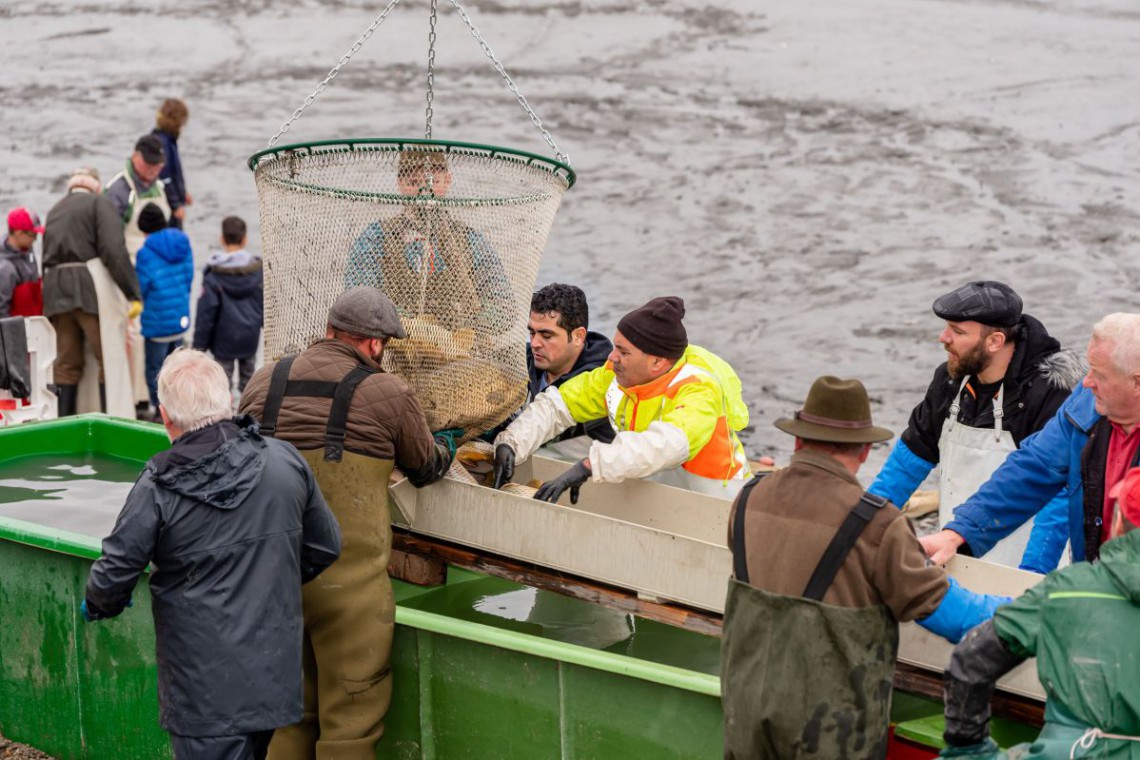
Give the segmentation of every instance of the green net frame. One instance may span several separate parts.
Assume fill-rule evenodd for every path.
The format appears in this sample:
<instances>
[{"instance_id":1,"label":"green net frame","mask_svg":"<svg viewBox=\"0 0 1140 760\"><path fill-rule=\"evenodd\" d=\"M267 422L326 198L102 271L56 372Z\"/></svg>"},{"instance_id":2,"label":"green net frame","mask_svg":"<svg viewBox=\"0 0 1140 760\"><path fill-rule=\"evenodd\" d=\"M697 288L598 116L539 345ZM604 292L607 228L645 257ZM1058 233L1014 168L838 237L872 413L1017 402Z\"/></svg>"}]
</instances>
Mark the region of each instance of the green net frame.
<instances>
[{"instance_id":1,"label":"green net frame","mask_svg":"<svg viewBox=\"0 0 1140 760\"><path fill-rule=\"evenodd\" d=\"M576 179L569 165L535 154L499 147L451 141L371 138L321 141L273 147L249 158L258 191L265 274L265 353L268 361L295 354L325 335L327 311L340 292L355 285L379 286L397 306L408 338L388 341L382 362L383 368L404 378L416 392L432 429L463 428L466 439L495 426L526 401L528 379L525 358L529 307L541 256L563 195Z\"/></svg>"}]
</instances>

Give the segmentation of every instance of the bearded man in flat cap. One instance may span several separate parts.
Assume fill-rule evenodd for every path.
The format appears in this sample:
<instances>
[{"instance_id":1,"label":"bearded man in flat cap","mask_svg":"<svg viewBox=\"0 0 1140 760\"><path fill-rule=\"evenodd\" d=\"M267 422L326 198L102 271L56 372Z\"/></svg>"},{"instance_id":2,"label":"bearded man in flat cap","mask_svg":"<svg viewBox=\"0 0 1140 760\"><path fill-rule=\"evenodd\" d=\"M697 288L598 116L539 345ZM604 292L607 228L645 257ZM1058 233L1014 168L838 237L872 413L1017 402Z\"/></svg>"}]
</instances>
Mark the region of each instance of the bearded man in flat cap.
<instances>
[{"instance_id":1,"label":"bearded man in flat cap","mask_svg":"<svg viewBox=\"0 0 1140 760\"><path fill-rule=\"evenodd\" d=\"M935 300L933 313L946 322L939 338L948 359L936 369L924 399L913 409L908 426L869 490L901 506L934 468L939 467L939 526L951 522L956 508L972 495L1025 439L1045 426L1079 381L1082 371L1079 355L1062 347L1038 320L1022 311L1022 299L1011 287L998 281L972 281ZM986 560L1045 574L1056 567L1066 542L1067 496L1061 495L1040 514L1036 525L1030 520L986 553Z\"/></svg>"},{"instance_id":2,"label":"bearded man in flat cap","mask_svg":"<svg viewBox=\"0 0 1140 760\"><path fill-rule=\"evenodd\" d=\"M569 488L572 503L576 503L578 490L584 482L618 482L631 478L650 478L671 485L732 499L751 473L737 432L748 424L748 410L742 398L740 380L727 362L706 349L690 344L682 321L685 312L683 299L673 295L653 299L619 320L609 358L603 366L546 389L495 440L495 484L497 488L512 478L516 460L525 460L542 444L577 424L607 417L617 435L611 443L592 442L588 455L562 475L542 485L534 498L554 502Z\"/></svg>"},{"instance_id":3,"label":"bearded man in flat cap","mask_svg":"<svg viewBox=\"0 0 1140 760\"><path fill-rule=\"evenodd\" d=\"M241 399L241 411L261 420L261 434L292 442L312 468L322 492L342 528L343 544L340 559L303 590L305 702L302 722L277 731L269 749L269 758L334 757L344 760L373 760L391 698L392 682L389 658L394 629L395 606L387 570L391 546L388 481L395 466L418 488L442 478L454 457L454 440L431 432L415 394L405 381L380 369L386 343L406 336L394 305L379 289L359 285L344 292L329 310L326 337L297 355L263 367L252 377Z\"/></svg>"},{"instance_id":4,"label":"bearded man in flat cap","mask_svg":"<svg viewBox=\"0 0 1140 760\"><path fill-rule=\"evenodd\" d=\"M734 564L725 610L721 664L725 722L724 757L736 760L799 758L880 760L886 756L892 677L898 651L898 623L914 620L932 632L955 642L1008 599L974 594L960 587L942 568L929 563L906 518L881 497L864 492L856 477L873 444L891 438L891 432L873 424L868 396L862 382L827 376L816 379L801 410L774 425L797 439L790 466L746 484L732 506L729 535Z\"/></svg>"}]
</instances>

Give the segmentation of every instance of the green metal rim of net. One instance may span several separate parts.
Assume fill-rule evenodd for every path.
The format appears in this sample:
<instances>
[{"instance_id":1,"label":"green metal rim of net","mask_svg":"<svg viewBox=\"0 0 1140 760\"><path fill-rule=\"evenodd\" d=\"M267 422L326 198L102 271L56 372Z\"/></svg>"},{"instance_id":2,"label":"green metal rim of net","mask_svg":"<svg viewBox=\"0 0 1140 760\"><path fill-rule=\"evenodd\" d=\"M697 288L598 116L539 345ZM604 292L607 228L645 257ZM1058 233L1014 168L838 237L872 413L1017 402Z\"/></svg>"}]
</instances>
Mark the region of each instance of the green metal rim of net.
<instances>
[{"instance_id":1,"label":"green metal rim of net","mask_svg":"<svg viewBox=\"0 0 1140 760\"><path fill-rule=\"evenodd\" d=\"M428 147L449 154L476 156L492 159L512 162L520 165L538 168L560 178L567 183L567 190L576 183L576 174L568 164L533 153L514 149L475 143L407 138L346 138L344 139L315 141L277 146L257 152L249 158L247 164L252 171L256 171L263 163L282 158L337 153L370 152L399 152L409 149Z\"/></svg>"}]
</instances>

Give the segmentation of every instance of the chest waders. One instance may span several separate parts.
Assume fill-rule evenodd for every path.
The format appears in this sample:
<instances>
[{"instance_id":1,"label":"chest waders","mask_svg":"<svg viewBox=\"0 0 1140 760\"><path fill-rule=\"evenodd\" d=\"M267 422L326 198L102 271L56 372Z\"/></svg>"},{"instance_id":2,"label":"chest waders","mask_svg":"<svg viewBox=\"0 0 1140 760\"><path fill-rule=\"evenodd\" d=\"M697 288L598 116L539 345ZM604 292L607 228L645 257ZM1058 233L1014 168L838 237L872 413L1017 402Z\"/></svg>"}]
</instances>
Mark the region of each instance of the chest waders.
<instances>
[{"instance_id":1,"label":"chest waders","mask_svg":"<svg viewBox=\"0 0 1140 760\"><path fill-rule=\"evenodd\" d=\"M387 484L395 463L344 451L348 413L357 385L376 371L359 365L338 382L288 380L293 358L280 361L273 370L263 413L262 435L275 436L281 404L287 396L332 399L323 448L301 451L340 527L343 542L340 558L302 589L304 624L304 709L301 723L277 730L270 746L269 759L315 758L322 760L373 760L392 695L390 662L395 606L387 570L392 545Z\"/></svg>"},{"instance_id":2,"label":"chest waders","mask_svg":"<svg viewBox=\"0 0 1140 760\"><path fill-rule=\"evenodd\" d=\"M886 757L892 682L898 644L898 624L885 606L850 608L827 605L821 601L865 527L887 501L865 493L846 518L822 556L800 598L766 592L750 585L744 536L748 496L759 477L744 487L737 501L733 527L734 578L729 581L722 640L722 687L725 722L724 757L732 760L816 758L823 760L878 760Z\"/></svg>"}]
</instances>

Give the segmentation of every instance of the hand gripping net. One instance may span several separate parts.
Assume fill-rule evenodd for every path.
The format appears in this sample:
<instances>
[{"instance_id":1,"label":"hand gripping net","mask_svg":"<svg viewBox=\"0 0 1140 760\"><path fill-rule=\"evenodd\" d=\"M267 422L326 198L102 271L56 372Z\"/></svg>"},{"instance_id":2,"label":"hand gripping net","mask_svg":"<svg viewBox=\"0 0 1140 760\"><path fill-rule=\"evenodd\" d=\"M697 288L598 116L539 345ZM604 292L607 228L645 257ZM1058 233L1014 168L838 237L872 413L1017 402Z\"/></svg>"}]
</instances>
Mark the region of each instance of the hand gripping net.
<instances>
[{"instance_id":1,"label":"hand gripping net","mask_svg":"<svg viewBox=\"0 0 1140 760\"><path fill-rule=\"evenodd\" d=\"M575 177L566 165L531 154L462 143L412 140L374 140L317 143L269 149L250 158L259 198L265 274L265 353L271 360L295 354L326 333L327 311L340 293L356 284L380 287L397 306L408 338L388 341L382 363L385 370L403 377L415 390L432 429L463 428L466 439L494 427L524 403L527 394L526 327L541 255L562 196Z\"/></svg>"}]
</instances>

